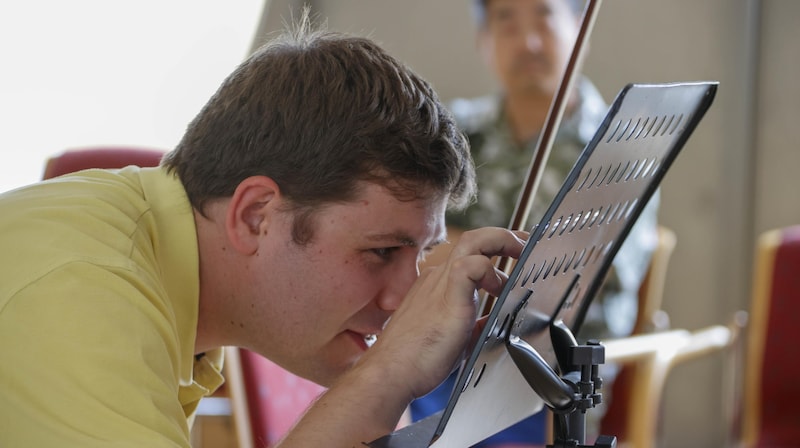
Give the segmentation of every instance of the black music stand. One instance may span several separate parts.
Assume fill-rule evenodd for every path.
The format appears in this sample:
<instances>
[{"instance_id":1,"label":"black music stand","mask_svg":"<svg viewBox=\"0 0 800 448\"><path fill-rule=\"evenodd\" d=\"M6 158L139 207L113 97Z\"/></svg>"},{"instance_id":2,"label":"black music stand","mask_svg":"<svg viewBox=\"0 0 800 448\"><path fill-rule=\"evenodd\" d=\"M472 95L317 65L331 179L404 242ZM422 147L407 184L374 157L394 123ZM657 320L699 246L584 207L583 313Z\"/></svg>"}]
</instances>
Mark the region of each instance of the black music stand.
<instances>
[{"instance_id":1,"label":"black music stand","mask_svg":"<svg viewBox=\"0 0 800 448\"><path fill-rule=\"evenodd\" d=\"M592 299L599 289L616 253L672 163L712 102L718 86L716 82L629 84L619 93L594 137L581 154L541 221L533 227L529 240L493 308L479 340L464 360L448 404L443 411L368 444L372 448L468 447L539 411L545 404L559 412L569 411L564 395L574 392L573 381L564 377L575 371L574 360L567 360L576 345L572 333L576 332ZM598 358L589 346L589 364L595 364ZM573 426L568 432L580 430Z\"/></svg>"}]
</instances>

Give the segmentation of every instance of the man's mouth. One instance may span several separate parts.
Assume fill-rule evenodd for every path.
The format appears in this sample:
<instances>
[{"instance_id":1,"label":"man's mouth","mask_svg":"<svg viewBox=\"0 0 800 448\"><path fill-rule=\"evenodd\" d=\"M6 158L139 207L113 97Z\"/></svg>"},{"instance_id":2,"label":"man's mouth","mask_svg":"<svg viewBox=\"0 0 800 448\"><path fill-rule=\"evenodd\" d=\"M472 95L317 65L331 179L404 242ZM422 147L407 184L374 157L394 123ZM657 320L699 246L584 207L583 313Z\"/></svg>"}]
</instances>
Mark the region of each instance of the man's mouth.
<instances>
[{"instance_id":1,"label":"man's mouth","mask_svg":"<svg viewBox=\"0 0 800 448\"><path fill-rule=\"evenodd\" d=\"M370 348L377 340L378 335L375 333L363 333L351 330L347 332L359 346L361 346L362 350L366 350Z\"/></svg>"}]
</instances>

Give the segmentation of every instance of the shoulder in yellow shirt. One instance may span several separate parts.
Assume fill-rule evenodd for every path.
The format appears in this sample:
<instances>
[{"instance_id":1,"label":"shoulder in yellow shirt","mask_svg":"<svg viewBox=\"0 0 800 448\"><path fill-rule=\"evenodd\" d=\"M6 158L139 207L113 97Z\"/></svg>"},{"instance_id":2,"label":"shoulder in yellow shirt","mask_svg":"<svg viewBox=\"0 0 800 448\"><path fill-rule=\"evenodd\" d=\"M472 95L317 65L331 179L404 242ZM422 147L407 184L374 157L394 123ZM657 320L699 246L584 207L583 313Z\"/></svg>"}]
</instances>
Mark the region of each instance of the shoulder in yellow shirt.
<instances>
[{"instance_id":1,"label":"shoulder in yellow shirt","mask_svg":"<svg viewBox=\"0 0 800 448\"><path fill-rule=\"evenodd\" d=\"M116 171L89 170L0 194L0 356L0 446L189 446L189 421L201 397L210 393L221 384L221 353L210 353L195 363L194 346L198 307L198 256L193 214L180 182L160 168L128 168Z\"/></svg>"}]
</instances>

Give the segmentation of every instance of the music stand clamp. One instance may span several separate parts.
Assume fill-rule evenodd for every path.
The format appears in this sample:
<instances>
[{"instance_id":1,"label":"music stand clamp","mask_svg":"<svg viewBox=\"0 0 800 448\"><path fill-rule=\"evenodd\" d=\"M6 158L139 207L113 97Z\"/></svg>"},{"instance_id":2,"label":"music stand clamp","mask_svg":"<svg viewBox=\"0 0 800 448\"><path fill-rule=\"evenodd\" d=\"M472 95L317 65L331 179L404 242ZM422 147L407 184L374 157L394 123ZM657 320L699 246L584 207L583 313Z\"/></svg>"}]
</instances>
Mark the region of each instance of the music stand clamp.
<instances>
[{"instance_id":1,"label":"music stand clamp","mask_svg":"<svg viewBox=\"0 0 800 448\"><path fill-rule=\"evenodd\" d=\"M550 332L560 370L565 373L561 376L553 370L535 349L523 339L510 335L506 340L506 347L513 360L528 383L554 413L554 443L547 448L574 448L578 447L615 448L617 443L615 436L599 436L593 445L585 445L586 412L602 402L602 380L598 373L599 367L605 360L605 350L599 341L591 340L583 345L579 345L569 329L563 322L550 324Z\"/></svg>"}]
</instances>

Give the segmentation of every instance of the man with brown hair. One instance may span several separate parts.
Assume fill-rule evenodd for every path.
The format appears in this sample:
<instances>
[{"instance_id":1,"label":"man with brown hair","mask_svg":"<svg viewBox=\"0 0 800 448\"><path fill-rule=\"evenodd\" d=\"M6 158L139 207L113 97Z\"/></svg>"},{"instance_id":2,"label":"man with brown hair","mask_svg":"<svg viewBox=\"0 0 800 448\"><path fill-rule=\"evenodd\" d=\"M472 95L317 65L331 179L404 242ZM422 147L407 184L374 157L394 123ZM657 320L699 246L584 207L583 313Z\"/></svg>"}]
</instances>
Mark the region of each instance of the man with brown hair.
<instances>
[{"instance_id":1,"label":"man with brown hair","mask_svg":"<svg viewBox=\"0 0 800 448\"><path fill-rule=\"evenodd\" d=\"M189 446L189 427L198 402L221 384L221 346L241 346L259 353L291 371L328 387L280 446L355 446L393 431L408 402L428 392L449 373L474 329L478 289L498 295L506 278L492 267L491 256L518 256L524 243L517 234L497 227L464 233L445 264L420 274L417 266L428 251L445 239L445 208L464 206L474 195L474 172L465 139L428 84L369 40L310 29L305 18L302 25L258 50L227 79L188 128L183 139L158 167L84 171L0 194L0 356L0 446Z\"/></svg>"}]
</instances>

